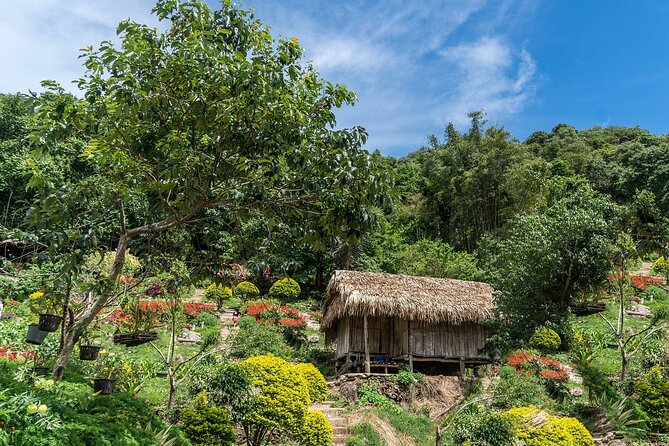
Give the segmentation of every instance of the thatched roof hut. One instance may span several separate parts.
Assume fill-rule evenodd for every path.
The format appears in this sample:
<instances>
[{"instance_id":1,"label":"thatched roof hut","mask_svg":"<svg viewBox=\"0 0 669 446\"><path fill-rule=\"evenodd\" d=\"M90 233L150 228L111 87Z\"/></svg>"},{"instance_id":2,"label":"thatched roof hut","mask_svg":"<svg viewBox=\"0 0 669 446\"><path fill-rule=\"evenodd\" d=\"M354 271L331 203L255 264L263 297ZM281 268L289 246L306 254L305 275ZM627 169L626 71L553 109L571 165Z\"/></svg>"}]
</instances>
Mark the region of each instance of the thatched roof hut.
<instances>
[{"instance_id":1,"label":"thatched roof hut","mask_svg":"<svg viewBox=\"0 0 669 446\"><path fill-rule=\"evenodd\" d=\"M481 323L491 318L494 294L491 285L484 283L451 279L341 270L334 273L327 288L328 297L324 306L322 325L328 339L337 343L337 357L343 357L364 350L367 355L376 354L382 357L407 358L411 360L415 357L458 361L480 359L484 357L480 352L485 342L485 330Z\"/></svg>"}]
</instances>

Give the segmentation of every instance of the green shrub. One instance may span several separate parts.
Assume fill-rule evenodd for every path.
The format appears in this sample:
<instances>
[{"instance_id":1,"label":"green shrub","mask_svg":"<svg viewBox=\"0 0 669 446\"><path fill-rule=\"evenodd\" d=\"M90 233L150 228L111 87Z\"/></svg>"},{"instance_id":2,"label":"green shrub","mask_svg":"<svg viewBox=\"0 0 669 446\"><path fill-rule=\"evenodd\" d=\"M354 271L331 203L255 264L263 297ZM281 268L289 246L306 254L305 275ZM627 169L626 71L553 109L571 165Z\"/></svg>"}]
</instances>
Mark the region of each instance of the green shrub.
<instances>
[{"instance_id":1,"label":"green shrub","mask_svg":"<svg viewBox=\"0 0 669 446\"><path fill-rule=\"evenodd\" d=\"M532 406L526 407L516 407L502 413L501 417L510 422L516 435L528 446L594 446L594 442L590 434L581 422L574 418L558 418L550 415Z\"/></svg>"},{"instance_id":2,"label":"green shrub","mask_svg":"<svg viewBox=\"0 0 669 446\"><path fill-rule=\"evenodd\" d=\"M331 444L334 438L332 426L325 415L322 412L314 410L309 410L304 418L304 422L301 428L296 431L294 435L301 445L308 446L327 446Z\"/></svg>"},{"instance_id":3,"label":"green shrub","mask_svg":"<svg viewBox=\"0 0 669 446\"><path fill-rule=\"evenodd\" d=\"M188 384L188 392L190 396L195 396L202 392L206 393L208 400L216 406L228 408L234 421L238 422L243 419L252 411L253 407L255 394L251 380L245 370L236 363L228 363L218 366L205 365L197 367L192 372Z\"/></svg>"},{"instance_id":4,"label":"green shrub","mask_svg":"<svg viewBox=\"0 0 669 446\"><path fill-rule=\"evenodd\" d=\"M515 367L507 365L505 365L500 368L498 372L499 377L503 379L510 378L516 375L516 371Z\"/></svg>"},{"instance_id":5,"label":"green shrub","mask_svg":"<svg viewBox=\"0 0 669 446\"><path fill-rule=\"evenodd\" d=\"M221 284L212 283L204 292L203 299L208 301L215 302L218 309L221 309L225 300L232 298L232 290L228 287Z\"/></svg>"},{"instance_id":6,"label":"green shrub","mask_svg":"<svg viewBox=\"0 0 669 446\"><path fill-rule=\"evenodd\" d=\"M549 396L546 388L537 377L524 374L514 374L506 377L502 377L492 390L495 397L493 404L496 407L503 409L508 409L515 406L525 406L533 404L539 405L543 407L549 407L554 405L554 401Z\"/></svg>"},{"instance_id":7,"label":"green shrub","mask_svg":"<svg viewBox=\"0 0 669 446\"><path fill-rule=\"evenodd\" d=\"M647 300L653 300L660 301L664 302L669 301L669 294L664 289L657 286L650 285L643 293L642 296Z\"/></svg>"},{"instance_id":8,"label":"green shrub","mask_svg":"<svg viewBox=\"0 0 669 446\"><path fill-rule=\"evenodd\" d=\"M252 324L245 322L243 328L240 324L240 330L233 334L232 341L232 355L238 358L246 358L251 356L269 353L282 357L288 357L292 350L287 344L284 337L283 330L279 327L264 323L256 323L254 319Z\"/></svg>"},{"instance_id":9,"label":"green shrub","mask_svg":"<svg viewBox=\"0 0 669 446\"><path fill-rule=\"evenodd\" d=\"M244 316L239 319L238 324L239 328L242 329L248 329L256 325L256 323L257 323L255 318L251 316Z\"/></svg>"},{"instance_id":10,"label":"green shrub","mask_svg":"<svg viewBox=\"0 0 669 446\"><path fill-rule=\"evenodd\" d=\"M634 389L636 396L636 400L648 416L651 429L656 432L669 433L669 380L664 379L658 366L651 369L642 379L634 384Z\"/></svg>"},{"instance_id":11,"label":"green shrub","mask_svg":"<svg viewBox=\"0 0 669 446\"><path fill-rule=\"evenodd\" d=\"M303 376L307 383L310 397L312 402L322 401L326 398L328 390L327 383L324 377L318 369L312 363L299 363L294 365L294 368Z\"/></svg>"},{"instance_id":12,"label":"green shrub","mask_svg":"<svg viewBox=\"0 0 669 446\"><path fill-rule=\"evenodd\" d=\"M293 300L300 296L301 290L299 284L294 280L290 278L285 278L277 281L273 284L269 291L269 295L271 298L278 299L284 301Z\"/></svg>"},{"instance_id":13,"label":"green shrub","mask_svg":"<svg viewBox=\"0 0 669 446\"><path fill-rule=\"evenodd\" d=\"M227 446L235 444L235 431L231 422L227 411L208 404L204 393L200 393L195 399L192 407L186 408L180 411L179 418L182 424L182 430L193 446Z\"/></svg>"},{"instance_id":14,"label":"green shrub","mask_svg":"<svg viewBox=\"0 0 669 446\"><path fill-rule=\"evenodd\" d=\"M346 439L346 446L386 446L386 444L378 433L371 424L365 422L357 424L353 428L354 434Z\"/></svg>"},{"instance_id":15,"label":"green shrub","mask_svg":"<svg viewBox=\"0 0 669 446\"><path fill-rule=\"evenodd\" d=\"M528 344L532 347L542 350L547 351L553 351L558 350L560 346L562 341L559 335L556 331L552 329L547 327L543 327L536 331L530 338Z\"/></svg>"},{"instance_id":16,"label":"green shrub","mask_svg":"<svg viewBox=\"0 0 669 446\"><path fill-rule=\"evenodd\" d=\"M259 296L260 292L258 288L253 283L246 281L240 283L234 287L233 292L234 297L242 300L243 301L247 301L255 299Z\"/></svg>"},{"instance_id":17,"label":"green shrub","mask_svg":"<svg viewBox=\"0 0 669 446\"><path fill-rule=\"evenodd\" d=\"M504 446L512 444L516 436L510 422L498 414L490 412L466 414L457 418L452 425L452 432L451 434L454 444L460 445L468 441L472 444L484 446Z\"/></svg>"},{"instance_id":18,"label":"green shrub","mask_svg":"<svg viewBox=\"0 0 669 446\"><path fill-rule=\"evenodd\" d=\"M199 327L203 326L209 328L218 328L220 324L220 319L216 316L210 313L202 311L193 321L193 325L196 327Z\"/></svg>"}]
</instances>

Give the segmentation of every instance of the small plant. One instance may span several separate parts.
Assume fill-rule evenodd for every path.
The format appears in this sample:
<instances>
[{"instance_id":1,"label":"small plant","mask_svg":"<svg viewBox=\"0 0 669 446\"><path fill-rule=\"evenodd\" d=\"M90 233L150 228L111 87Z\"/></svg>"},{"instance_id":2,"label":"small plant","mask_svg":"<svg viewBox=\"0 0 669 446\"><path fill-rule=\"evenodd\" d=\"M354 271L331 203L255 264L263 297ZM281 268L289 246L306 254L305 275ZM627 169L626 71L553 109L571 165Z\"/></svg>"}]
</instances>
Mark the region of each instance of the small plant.
<instances>
[{"instance_id":1,"label":"small plant","mask_svg":"<svg viewBox=\"0 0 669 446\"><path fill-rule=\"evenodd\" d=\"M561 344L561 339L558 333L552 329L547 327L542 327L533 334L530 338L528 344L532 347L545 351L554 351L558 350Z\"/></svg>"},{"instance_id":2,"label":"small plant","mask_svg":"<svg viewBox=\"0 0 669 446\"><path fill-rule=\"evenodd\" d=\"M634 382L634 389L636 396L636 400L649 417L649 424L653 431L658 432L669 433L669 381L663 377L658 366L654 366L640 381Z\"/></svg>"},{"instance_id":3,"label":"small plant","mask_svg":"<svg viewBox=\"0 0 669 446\"><path fill-rule=\"evenodd\" d=\"M247 301L255 299L259 296L260 292L258 288L252 283L248 281L243 281L235 286L233 290L233 296L243 301Z\"/></svg>"},{"instance_id":4,"label":"small plant","mask_svg":"<svg viewBox=\"0 0 669 446\"><path fill-rule=\"evenodd\" d=\"M192 406L181 410L179 416L182 431L191 442L193 446L230 446L235 444L235 431L228 414L227 410L218 408L208 403L204 393L200 393L195 399Z\"/></svg>"},{"instance_id":5,"label":"small plant","mask_svg":"<svg viewBox=\"0 0 669 446\"><path fill-rule=\"evenodd\" d=\"M282 301L288 301L296 299L301 294L301 289L298 283L294 280L290 278L285 278L277 281L273 284L269 291L269 296L275 299L278 299Z\"/></svg>"}]
</instances>

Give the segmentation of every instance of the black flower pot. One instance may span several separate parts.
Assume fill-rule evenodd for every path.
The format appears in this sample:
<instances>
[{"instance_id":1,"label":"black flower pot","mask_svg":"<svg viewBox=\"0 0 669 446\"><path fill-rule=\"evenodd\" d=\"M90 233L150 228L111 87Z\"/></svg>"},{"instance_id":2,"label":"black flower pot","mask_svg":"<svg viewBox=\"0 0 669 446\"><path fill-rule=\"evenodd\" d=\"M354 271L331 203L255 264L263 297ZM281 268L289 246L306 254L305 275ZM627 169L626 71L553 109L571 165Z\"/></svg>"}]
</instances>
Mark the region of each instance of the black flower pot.
<instances>
[{"instance_id":1,"label":"black flower pot","mask_svg":"<svg viewBox=\"0 0 669 446\"><path fill-rule=\"evenodd\" d=\"M34 367L32 370L33 375L36 376L47 376L49 373L49 368L47 367Z\"/></svg>"},{"instance_id":2,"label":"black flower pot","mask_svg":"<svg viewBox=\"0 0 669 446\"><path fill-rule=\"evenodd\" d=\"M101 346L85 345L80 346L79 356L80 360L84 360L91 361L97 360Z\"/></svg>"},{"instance_id":3,"label":"black flower pot","mask_svg":"<svg viewBox=\"0 0 669 446\"><path fill-rule=\"evenodd\" d=\"M163 371L158 371L160 372L156 372L156 377L159 378L167 378L168 374L167 372Z\"/></svg>"},{"instance_id":4,"label":"black flower pot","mask_svg":"<svg viewBox=\"0 0 669 446\"><path fill-rule=\"evenodd\" d=\"M56 332L63 318L60 316L49 314L40 314L39 325L40 330L48 332Z\"/></svg>"},{"instance_id":5,"label":"black flower pot","mask_svg":"<svg viewBox=\"0 0 669 446\"><path fill-rule=\"evenodd\" d=\"M48 334L48 332L41 330L37 324L30 324L28 327L28 332L26 337L25 342L36 345L40 345Z\"/></svg>"},{"instance_id":6,"label":"black flower pot","mask_svg":"<svg viewBox=\"0 0 669 446\"><path fill-rule=\"evenodd\" d=\"M94 384L94 393L98 393L101 395L108 395L113 393L115 380L110 378L97 378L93 380Z\"/></svg>"}]
</instances>

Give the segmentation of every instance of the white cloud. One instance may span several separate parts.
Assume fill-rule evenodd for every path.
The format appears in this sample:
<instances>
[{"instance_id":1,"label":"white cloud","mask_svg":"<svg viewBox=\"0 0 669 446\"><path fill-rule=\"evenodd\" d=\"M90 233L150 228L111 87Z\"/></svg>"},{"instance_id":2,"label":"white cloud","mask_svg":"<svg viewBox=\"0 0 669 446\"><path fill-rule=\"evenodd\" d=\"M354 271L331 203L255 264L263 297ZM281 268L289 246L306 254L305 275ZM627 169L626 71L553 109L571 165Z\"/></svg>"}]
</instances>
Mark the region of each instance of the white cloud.
<instances>
[{"instance_id":1,"label":"white cloud","mask_svg":"<svg viewBox=\"0 0 669 446\"><path fill-rule=\"evenodd\" d=\"M517 50L506 44L498 37L486 37L474 42L462 44L444 49L441 54L450 67L448 74L454 85L448 92L449 96L444 99L444 103L439 109L439 118L443 121L451 121L459 125L465 124L468 119L466 115L469 111L482 110L497 119L519 112L528 101L533 97L535 90L536 63L526 50Z\"/></svg>"},{"instance_id":2,"label":"white cloud","mask_svg":"<svg viewBox=\"0 0 669 446\"><path fill-rule=\"evenodd\" d=\"M309 53L315 66L320 70L344 70L359 73L363 73L377 70L382 67L386 66L392 59L391 55L383 46L376 46L370 43L349 38L338 38L334 37L313 45Z\"/></svg>"},{"instance_id":3,"label":"white cloud","mask_svg":"<svg viewBox=\"0 0 669 446\"><path fill-rule=\"evenodd\" d=\"M156 20L151 18L152 1L106 0L94 2L83 0L36 0L17 2L0 0L0 53L3 68L0 72L0 92L25 92L29 89L40 90L40 81L46 79L54 79L70 90L77 88L69 82L83 75L83 69L79 60L79 49L88 45L97 45L101 40L114 40L116 26L120 21L129 17L141 22L156 24Z\"/></svg>"}]
</instances>

